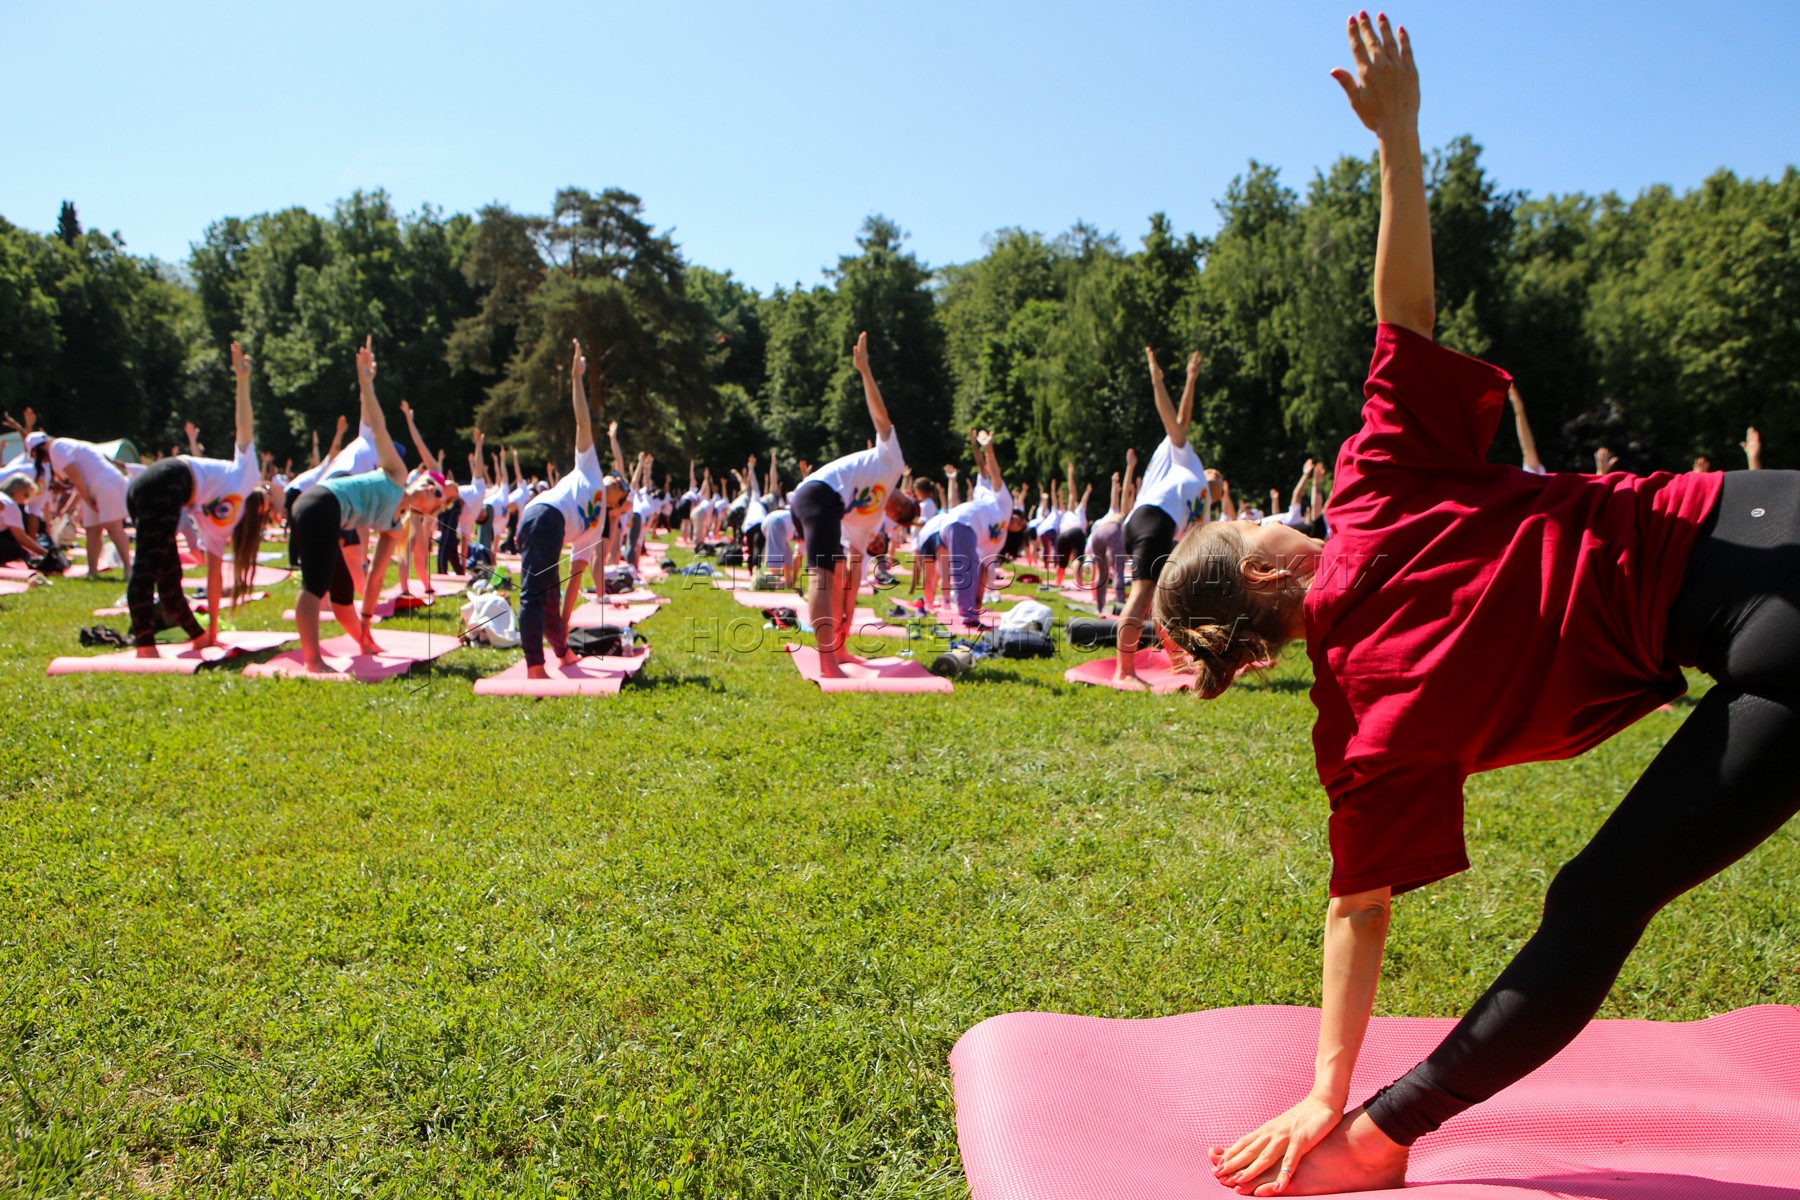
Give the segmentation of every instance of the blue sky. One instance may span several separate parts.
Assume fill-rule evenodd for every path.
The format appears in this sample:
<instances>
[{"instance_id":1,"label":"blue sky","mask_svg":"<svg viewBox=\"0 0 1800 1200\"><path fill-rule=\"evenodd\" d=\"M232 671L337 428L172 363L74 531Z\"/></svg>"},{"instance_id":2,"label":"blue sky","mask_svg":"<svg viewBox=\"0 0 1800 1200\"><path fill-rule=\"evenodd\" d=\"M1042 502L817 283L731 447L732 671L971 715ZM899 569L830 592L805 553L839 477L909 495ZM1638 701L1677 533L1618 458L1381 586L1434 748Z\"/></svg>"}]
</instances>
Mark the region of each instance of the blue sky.
<instances>
[{"instance_id":1,"label":"blue sky","mask_svg":"<svg viewBox=\"0 0 1800 1200\"><path fill-rule=\"evenodd\" d=\"M241 4L0 2L0 134L0 216L31 229L50 229L62 198L74 199L87 226L121 231L132 250L178 260L211 220L300 204L321 212L355 188L385 187L405 211L427 202L463 212L495 199L522 211L544 211L558 186L621 186L642 196L651 221L674 232L689 258L761 287L819 281L870 212L884 212L912 234L910 248L933 265L976 258L989 231L1013 225L1056 233L1080 218L1136 242L1151 211L1166 210L1179 230L1211 231L1216 200L1251 157L1279 166L1296 187L1340 154L1372 148L1326 72L1347 60L1340 1L944 3L508 2ZM1431 145L1471 132L1500 185L1539 193L1693 186L1719 166L1762 177L1800 160L1800 90L1793 81L1800 0L1719 0L1703 5L1575 0L1480 5L1463 0L1413 0L1392 11L1415 35L1424 83L1423 133Z\"/></svg>"}]
</instances>

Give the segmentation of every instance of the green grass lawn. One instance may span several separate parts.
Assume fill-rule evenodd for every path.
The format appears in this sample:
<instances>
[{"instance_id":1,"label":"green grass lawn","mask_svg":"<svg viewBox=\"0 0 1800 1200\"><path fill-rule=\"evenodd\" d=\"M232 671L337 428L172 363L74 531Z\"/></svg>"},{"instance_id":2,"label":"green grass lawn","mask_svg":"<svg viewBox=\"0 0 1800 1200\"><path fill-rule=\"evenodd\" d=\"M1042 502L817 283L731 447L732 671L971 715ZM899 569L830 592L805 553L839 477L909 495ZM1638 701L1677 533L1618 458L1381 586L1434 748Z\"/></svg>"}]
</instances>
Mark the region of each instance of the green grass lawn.
<instances>
[{"instance_id":1,"label":"green grass lawn","mask_svg":"<svg viewBox=\"0 0 1800 1200\"><path fill-rule=\"evenodd\" d=\"M649 625L651 665L616 698L537 701L473 697L470 681L514 662L516 651L455 651L423 677L367 686L245 679L234 666L182 677L44 677L44 665L124 589L116 577L0 598L0 692L8 717L0 747L0 1115L0 1185L29 1195L546 1196L962 1197L947 1054L959 1034L988 1015L1025 1008L1138 1018L1234 1004L1315 1004L1327 861L1324 802L1311 763L1305 655L1211 703L1070 687L1060 674L1080 656L980 667L949 697L823 697L767 642L728 625L754 618L711 589L685 590ZM1580 760L1485 775L1470 786L1471 872L1401 900L1379 1012L1456 1016L1530 932L1546 884L1682 719L1679 704ZM1628 967L1603 1015L1687 1019L1766 1001L1800 1003L1800 830L1788 828L1750 859L1664 914ZM292 583L234 617L239 628L280 628ZM398 627L455 629L453 603Z\"/></svg>"}]
</instances>

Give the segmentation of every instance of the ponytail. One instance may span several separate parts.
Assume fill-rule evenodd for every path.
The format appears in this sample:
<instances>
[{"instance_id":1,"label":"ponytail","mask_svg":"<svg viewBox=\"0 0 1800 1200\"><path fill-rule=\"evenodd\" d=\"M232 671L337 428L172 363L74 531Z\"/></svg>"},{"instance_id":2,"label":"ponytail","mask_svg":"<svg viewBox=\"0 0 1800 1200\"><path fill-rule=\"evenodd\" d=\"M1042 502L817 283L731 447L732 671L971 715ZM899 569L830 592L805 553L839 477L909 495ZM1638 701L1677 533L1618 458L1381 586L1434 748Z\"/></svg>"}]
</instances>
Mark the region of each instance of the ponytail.
<instances>
[{"instance_id":1,"label":"ponytail","mask_svg":"<svg viewBox=\"0 0 1800 1200\"><path fill-rule=\"evenodd\" d=\"M1160 640L1178 668L1196 678L1196 690L1205 700L1219 697L1246 671L1267 669L1280 654L1287 640L1285 616L1289 605L1303 601L1304 590L1254 588L1244 577L1243 565L1248 557L1246 545L1234 522L1212 522L1191 528L1172 554L1156 587L1153 613Z\"/></svg>"},{"instance_id":2,"label":"ponytail","mask_svg":"<svg viewBox=\"0 0 1800 1200\"><path fill-rule=\"evenodd\" d=\"M267 485L261 485L251 490L245 498L241 515L232 532L233 578L231 593L233 603L240 603L249 590L270 507L269 491Z\"/></svg>"}]
</instances>

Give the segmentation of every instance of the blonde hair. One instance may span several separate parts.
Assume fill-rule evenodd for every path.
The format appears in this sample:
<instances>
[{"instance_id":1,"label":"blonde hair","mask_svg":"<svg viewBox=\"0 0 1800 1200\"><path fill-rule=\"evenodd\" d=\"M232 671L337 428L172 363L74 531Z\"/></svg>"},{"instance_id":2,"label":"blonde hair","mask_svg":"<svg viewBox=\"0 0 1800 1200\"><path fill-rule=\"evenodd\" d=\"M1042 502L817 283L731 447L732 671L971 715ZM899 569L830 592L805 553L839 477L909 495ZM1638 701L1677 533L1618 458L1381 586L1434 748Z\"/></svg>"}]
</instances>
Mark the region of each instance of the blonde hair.
<instances>
[{"instance_id":1,"label":"blonde hair","mask_svg":"<svg viewBox=\"0 0 1800 1200\"><path fill-rule=\"evenodd\" d=\"M1189 530L1164 566L1155 592L1153 614L1159 637L1181 671L1196 676L1196 690L1205 700L1219 697L1244 671L1258 669L1277 658L1288 640L1285 633L1294 607L1304 602L1305 586L1286 581L1261 585L1246 578L1243 564L1260 558L1249 550L1235 522L1210 522Z\"/></svg>"}]
</instances>

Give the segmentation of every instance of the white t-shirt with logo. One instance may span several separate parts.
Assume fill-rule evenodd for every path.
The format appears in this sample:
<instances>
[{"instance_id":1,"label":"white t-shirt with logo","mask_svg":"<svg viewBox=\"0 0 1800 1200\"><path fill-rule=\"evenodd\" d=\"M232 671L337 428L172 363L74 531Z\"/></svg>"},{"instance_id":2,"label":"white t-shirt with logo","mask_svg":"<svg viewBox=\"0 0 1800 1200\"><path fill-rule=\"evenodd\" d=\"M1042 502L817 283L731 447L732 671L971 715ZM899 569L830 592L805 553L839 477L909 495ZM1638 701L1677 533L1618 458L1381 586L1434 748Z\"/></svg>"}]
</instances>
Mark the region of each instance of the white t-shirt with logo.
<instances>
[{"instance_id":1,"label":"white t-shirt with logo","mask_svg":"<svg viewBox=\"0 0 1800 1200\"><path fill-rule=\"evenodd\" d=\"M1007 529L1013 510L1013 501L1008 488L993 489L985 477L978 477L971 499L949 511L947 523L967 524L976 534L979 554L985 559L997 554L1006 539Z\"/></svg>"},{"instance_id":2,"label":"white t-shirt with logo","mask_svg":"<svg viewBox=\"0 0 1800 1200\"><path fill-rule=\"evenodd\" d=\"M1207 482L1201 462L1190 441L1177 450L1166 436L1158 446L1144 472L1134 509L1153 506L1167 513L1174 521L1177 538L1191 523L1205 519L1207 505Z\"/></svg>"},{"instance_id":3,"label":"white t-shirt with logo","mask_svg":"<svg viewBox=\"0 0 1800 1200\"><path fill-rule=\"evenodd\" d=\"M194 528L203 549L211 554L223 557L230 546L231 533L242 516L245 499L261 481L260 466L254 442L239 449L231 461L186 455L180 456L194 478L194 491L185 510L192 517Z\"/></svg>"},{"instance_id":4,"label":"white t-shirt with logo","mask_svg":"<svg viewBox=\"0 0 1800 1200\"><path fill-rule=\"evenodd\" d=\"M578 454L573 470L561 477L557 483L525 502L525 511L542 506L554 507L564 516L564 544L571 544L601 524L603 505L599 493L604 477L601 470L596 449L592 447Z\"/></svg>"},{"instance_id":5,"label":"white t-shirt with logo","mask_svg":"<svg viewBox=\"0 0 1800 1200\"><path fill-rule=\"evenodd\" d=\"M888 435L871 449L839 458L809 474L803 484L823 483L836 491L845 506L842 522L845 544L858 551L866 548L881 519L888 499L904 472L905 465L896 430L891 426Z\"/></svg>"}]
</instances>

